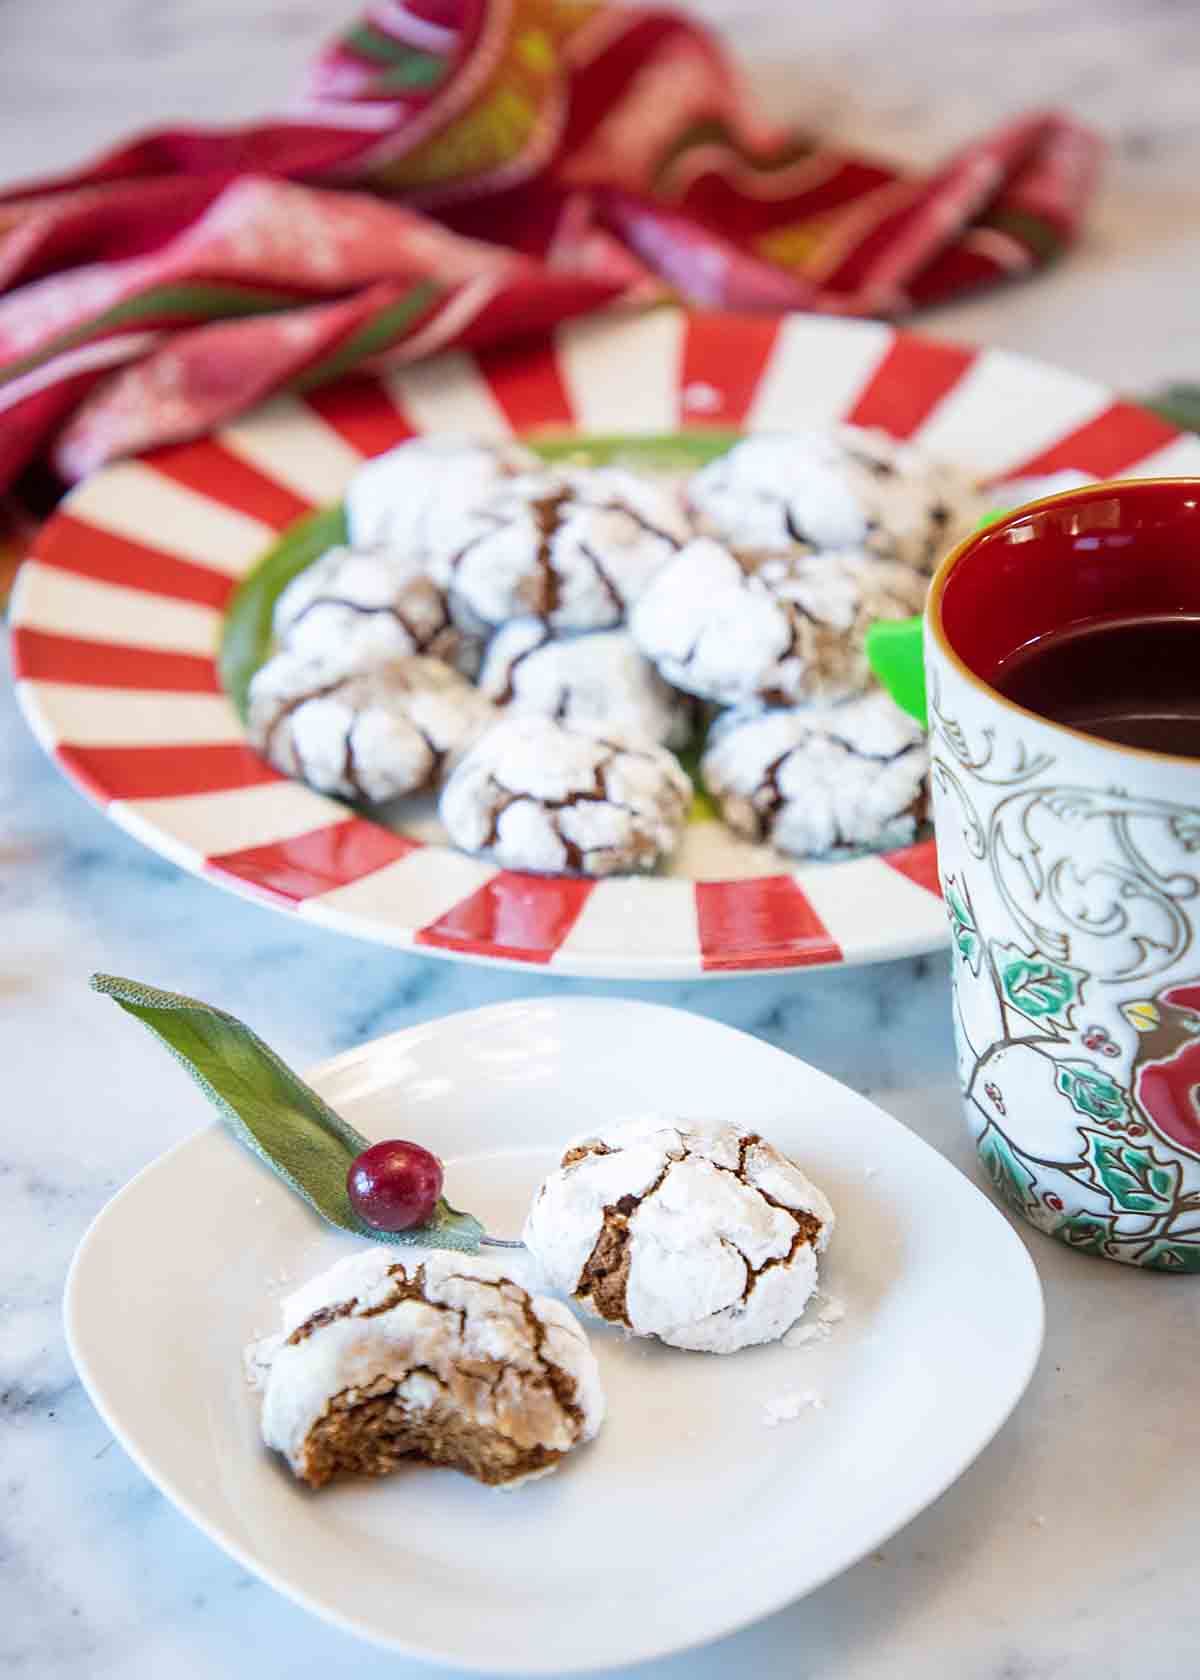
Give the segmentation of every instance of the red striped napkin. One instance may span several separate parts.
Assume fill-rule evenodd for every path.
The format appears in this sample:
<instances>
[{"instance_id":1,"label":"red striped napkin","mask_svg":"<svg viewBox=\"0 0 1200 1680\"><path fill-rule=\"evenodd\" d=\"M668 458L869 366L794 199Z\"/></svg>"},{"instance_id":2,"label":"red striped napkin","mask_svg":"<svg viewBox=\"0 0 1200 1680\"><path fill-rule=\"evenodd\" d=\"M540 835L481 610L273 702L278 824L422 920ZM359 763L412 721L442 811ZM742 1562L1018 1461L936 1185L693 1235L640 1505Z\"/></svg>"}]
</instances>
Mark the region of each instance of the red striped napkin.
<instances>
[{"instance_id":1,"label":"red striped napkin","mask_svg":"<svg viewBox=\"0 0 1200 1680\"><path fill-rule=\"evenodd\" d=\"M545 329L577 313L675 296L701 307L775 311L793 308L888 316L1042 265L1076 233L1100 155L1097 138L1064 115L1035 113L980 138L926 177L763 124L741 91L725 54L702 28L672 14L581 0L379 0L356 27L319 57L293 107L248 128L162 131L133 140L73 176L24 185L0 196L0 492L39 459L68 481L121 454L203 432L276 390L307 390L351 370L404 362L450 345L477 346Z\"/></svg>"}]
</instances>

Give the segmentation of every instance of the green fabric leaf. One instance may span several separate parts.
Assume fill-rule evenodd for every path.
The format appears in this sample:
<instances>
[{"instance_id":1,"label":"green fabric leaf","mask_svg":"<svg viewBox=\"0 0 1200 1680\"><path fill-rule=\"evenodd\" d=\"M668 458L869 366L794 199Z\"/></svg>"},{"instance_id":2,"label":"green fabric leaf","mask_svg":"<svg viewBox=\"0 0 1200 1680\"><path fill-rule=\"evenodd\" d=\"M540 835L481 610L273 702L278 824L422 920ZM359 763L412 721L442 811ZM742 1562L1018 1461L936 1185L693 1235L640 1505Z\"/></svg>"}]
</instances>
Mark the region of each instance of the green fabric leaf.
<instances>
[{"instance_id":1,"label":"green fabric leaf","mask_svg":"<svg viewBox=\"0 0 1200 1680\"><path fill-rule=\"evenodd\" d=\"M1126 1114L1126 1096L1121 1086L1107 1073L1088 1061L1058 1061L1055 1078L1056 1086L1066 1096L1077 1111L1090 1119L1119 1120Z\"/></svg>"},{"instance_id":2,"label":"green fabric leaf","mask_svg":"<svg viewBox=\"0 0 1200 1680\"><path fill-rule=\"evenodd\" d=\"M289 382L289 389L302 392L317 388L350 371L363 361L389 347L434 306L445 294L446 288L432 281L421 281L414 285L391 305L351 332L328 356L304 369Z\"/></svg>"},{"instance_id":3,"label":"green fabric leaf","mask_svg":"<svg viewBox=\"0 0 1200 1680\"><path fill-rule=\"evenodd\" d=\"M403 91L434 86L445 75L446 61L435 56L415 50L409 50L404 58L380 74L373 84L377 91Z\"/></svg>"},{"instance_id":4,"label":"green fabric leaf","mask_svg":"<svg viewBox=\"0 0 1200 1680\"><path fill-rule=\"evenodd\" d=\"M244 723L250 680L271 651L273 606L287 584L329 549L347 540L344 506L337 504L296 521L248 574L235 591L225 612L217 663L223 685Z\"/></svg>"},{"instance_id":5,"label":"green fabric leaf","mask_svg":"<svg viewBox=\"0 0 1200 1680\"><path fill-rule=\"evenodd\" d=\"M122 327L197 322L270 313L294 307L298 301L295 292L273 291L260 287L230 282L196 281L166 283L149 288L60 333L37 350L8 363L0 371L0 385L74 347Z\"/></svg>"},{"instance_id":6,"label":"green fabric leaf","mask_svg":"<svg viewBox=\"0 0 1200 1680\"><path fill-rule=\"evenodd\" d=\"M977 1147L980 1160L995 1193L1017 1213L1026 1214L1036 1203L1036 1178L1018 1157L1007 1137L993 1125L989 1125L979 1139Z\"/></svg>"},{"instance_id":7,"label":"green fabric leaf","mask_svg":"<svg viewBox=\"0 0 1200 1680\"><path fill-rule=\"evenodd\" d=\"M1082 998L1087 971L1022 951L1019 946L995 941L992 947L1005 999L1029 1019L1039 1022L1052 1022L1069 1029L1074 1008Z\"/></svg>"},{"instance_id":8,"label":"green fabric leaf","mask_svg":"<svg viewBox=\"0 0 1200 1680\"><path fill-rule=\"evenodd\" d=\"M1085 1141L1084 1164L1094 1183L1106 1193L1114 1204L1127 1211L1150 1214L1164 1214L1173 1207L1181 1176L1181 1168L1178 1162L1158 1159L1150 1149L1140 1147L1125 1139L1085 1128L1080 1128Z\"/></svg>"},{"instance_id":9,"label":"green fabric leaf","mask_svg":"<svg viewBox=\"0 0 1200 1680\"><path fill-rule=\"evenodd\" d=\"M244 1024L232 1016L198 1000L110 975L92 975L91 986L149 1027L209 1099L236 1138L269 1166L322 1217L337 1227L369 1240L476 1252L484 1232L480 1222L440 1201L429 1224L401 1232L381 1232L357 1218L348 1196L345 1177L352 1162L371 1142L356 1131Z\"/></svg>"}]
</instances>

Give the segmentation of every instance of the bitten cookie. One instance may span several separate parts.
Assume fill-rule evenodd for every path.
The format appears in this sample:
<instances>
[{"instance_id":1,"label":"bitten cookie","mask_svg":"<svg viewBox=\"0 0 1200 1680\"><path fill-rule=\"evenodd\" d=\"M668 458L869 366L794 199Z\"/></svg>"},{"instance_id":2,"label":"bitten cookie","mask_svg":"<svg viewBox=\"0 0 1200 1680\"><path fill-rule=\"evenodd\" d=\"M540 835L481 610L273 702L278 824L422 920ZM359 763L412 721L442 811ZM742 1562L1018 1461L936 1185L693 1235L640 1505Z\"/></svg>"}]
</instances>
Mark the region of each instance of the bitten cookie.
<instances>
[{"instance_id":1,"label":"bitten cookie","mask_svg":"<svg viewBox=\"0 0 1200 1680\"><path fill-rule=\"evenodd\" d=\"M484 735L447 781L438 811L453 842L467 851L487 854L507 868L545 872L572 872L596 876L651 869L677 845L692 797L691 782L669 751L596 724L575 727L532 715L502 720Z\"/></svg>"},{"instance_id":2,"label":"bitten cookie","mask_svg":"<svg viewBox=\"0 0 1200 1680\"><path fill-rule=\"evenodd\" d=\"M492 490L498 481L514 474L538 469L538 458L514 442L487 442L449 434L414 438L363 464L354 474L344 495L349 538L356 547L382 547L423 564L428 554L445 546L443 532L456 524L461 512Z\"/></svg>"},{"instance_id":3,"label":"bitten cookie","mask_svg":"<svg viewBox=\"0 0 1200 1680\"><path fill-rule=\"evenodd\" d=\"M745 548L777 548L792 543L820 550L862 548L929 574L945 552L971 530L985 509L967 475L877 431L843 425L829 430L751 436L699 471L688 484L687 502L700 528Z\"/></svg>"},{"instance_id":4,"label":"bitten cookie","mask_svg":"<svg viewBox=\"0 0 1200 1680\"><path fill-rule=\"evenodd\" d=\"M678 748L685 746L694 731L696 704L668 686L623 629L554 638L542 619L528 618L514 621L497 632L489 644L479 679L480 690L494 703L514 713L538 713L576 726L601 720L605 725L636 733L662 745Z\"/></svg>"},{"instance_id":5,"label":"bitten cookie","mask_svg":"<svg viewBox=\"0 0 1200 1680\"><path fill-rule=\"evenodd\" d=\"M839 705L725 714L713 728L702 762L703 781L726 823L738 833L796 856L828 856L852 850L907 845L927 815L929 754L923 730L880 691Z\"/></svg>"},{"instance_id":6,"label":"bitten cookie","mask_svg":"<svg viewBox=\"0 0 1200 1680\"><path fill-rule=\"evenodd\" d=\"M863 691L871 679L864 646L867 627L878 619L904 619L922 610L926 581L909 567L855 551L811 553L796 549L749 554L709 538L695 539L659 574L633 610L629 627L638 646L672 686L730 706L757 700L785 704L812 699L836 700Z\"/></svg>"},{"instance_id":7,"label":"bitten cookie","mask_svg":"<svg viewBox=\"0 0 1200 1680\"><path fill-rule=\"evenodd\" d=\"M303 780L317 790L376 803L427 787L493 721L494 709L462 676L440 661L416 656L356 670L286 652L278 654L259 669L250 686L247 727L251 743L282 773Z\"/></svg>"},{"instance_id":8,"label":"bitten cookie","mask_svg":"<svg viewBox=\"0 0 1200 1680\"><path fill-rule=\"evenodd\" d=\"M616 626L658 570L687 539L688 525L674 497L662 488L618 469L576 469L526 474L498 482L485 497L459 507L457 521L450 517L439 548L429 559L430 575L477 620L495 626L529 614L543 619L558 632Z\"/></svg>"},{"instance_id":9,"label":"bitten cookie","mask_svg":"<svg viewBox=\"0 0 1200 1680\"><path fill-rule=\"evenodd\" d=\"M483 642L454 624L445 592L425 574L418 560L383 549L362 550L336 546L299 574L280 594L273 613L273 631L280 646L301 655L368 663L420 653L441 659L471 676L478 670Z\"/></svg>"},{"instance_id":10,"label":"bitten cookie","mask_svg":"<svg viewBox=\"0 0 1200 1680\"><path fill-rule=\"evenodd\" d=\"M458 1254L424 1251L398 1259L396 1250L379 1247L352 1255L284 1301L282 1335L248 1349L248 1364L263 1389L261 1427L265 1445L283 1454L296 1477L317 1489L343 1474L387 1476L408 1459L449 1466L490 1485L509 1486L554 1471L567 1453L597 1435L605 1410L598 1367L583 1331L566 1306L528 1292L497 1264Z\"/></svg>"},{"instance_id":11,"label":"bitten cookie","mask_svg":"<svg viewBox=\"0 0 1200 1680\"><path fill-rule=\"evenodd\" d=\"M817 1259L828 1243L835 1218L827 1200L796 1165L757 1134L730 1124L703 1123L652 1115L605 1128L576 1140L534 1196L523 1237L550 1287L569 1295L594 1315L681 1348L724 1353L780 1338L800 1315L817 1286Z\"/></svg>"}]
</instances>

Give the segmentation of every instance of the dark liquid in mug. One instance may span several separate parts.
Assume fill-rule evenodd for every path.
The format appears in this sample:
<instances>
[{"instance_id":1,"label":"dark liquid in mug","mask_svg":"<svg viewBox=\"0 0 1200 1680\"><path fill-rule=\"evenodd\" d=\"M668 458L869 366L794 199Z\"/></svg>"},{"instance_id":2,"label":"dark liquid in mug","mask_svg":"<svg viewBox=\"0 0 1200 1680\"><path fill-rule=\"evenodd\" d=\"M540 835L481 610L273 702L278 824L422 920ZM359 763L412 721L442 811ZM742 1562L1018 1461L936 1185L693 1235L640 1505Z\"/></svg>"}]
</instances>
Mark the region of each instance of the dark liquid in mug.
<instances>
[{"instance_id":1,"label":"dark liquid in mug","mask_svg":"<svg viewBox=\"0 0 1200 1680\"><path fill-rule=\"evenodd\" d=\"M1003 663L993 682L1008 699L1044 717L1114 743L1200 759L1200 615L1181 614L1102 620L1048 633L1023 647Z\"/></svg>"}]
</instances>

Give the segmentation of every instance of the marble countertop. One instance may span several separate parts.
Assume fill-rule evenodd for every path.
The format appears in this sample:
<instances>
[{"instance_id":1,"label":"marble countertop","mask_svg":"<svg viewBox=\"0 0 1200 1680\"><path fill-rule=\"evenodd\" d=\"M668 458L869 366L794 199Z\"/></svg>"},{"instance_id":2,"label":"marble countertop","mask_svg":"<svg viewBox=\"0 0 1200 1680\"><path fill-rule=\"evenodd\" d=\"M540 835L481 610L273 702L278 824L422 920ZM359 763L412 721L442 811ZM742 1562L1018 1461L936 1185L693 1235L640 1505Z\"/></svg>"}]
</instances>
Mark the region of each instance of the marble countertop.
<instances>
[{"instance_id":1,"label":"marble countertop","mask_svg":"<svg viewBox=\"0 0 1200 1680\"><path fill-rule=\"evenodd\" d=\"M412 958L360 945L224 895L145 851L83 802L42 756L17 715L6 685L0 704L0 1052L6 1072L0 1152L0 1221L7 1260L0 1282L0 1667L41 1680L190 1680L420 1677L437 1672L371 1650L312 1619L245 1574L165 1504L113 1442L74 1379L58 1322L62 1279L78 1237L104 1200L144 1164L208 1117L160 1050L86 990L90 970L122 972L217 1000L245 1017L298 1066L439 1013L548 990L620 991L707 1013L758 1034L864 1090L971 1172L953 1079L945 961L927 958L860 971L609 989ZM1049 1305L1045 1353L1024 1404L953 1490L874 1556L801 1603L710 1649L631 1672L641 1678L902 1680L932 1672L967 1680L1156 1680L1188 1671L1200 1646L1200 1602L1190 1584L1200 1480L1200 1414L1194 1404L1200 1293L1186 1281L1122 1272L1028 1235ZM1063 0L919 0L901 9L877 0L793 11L758 0L706 0L700 9L739 41L773 108L921 159L1029 102L1063 101L1111 136L1115 159L1087 241L1050 276L1025 288L939 309L924 326L1045 355L1132 391L1189 374L1200 242L1200 135L1194 92L1200 34L1192 8L1166 0L1102 0L1084 9ZM0 180L65 166L139 121L247 115L282 94L313 42L358 8L344 0L175 0L170 7L129 0L64 11L32 0L0 6Z\"/></svg>"}]
</instances>

